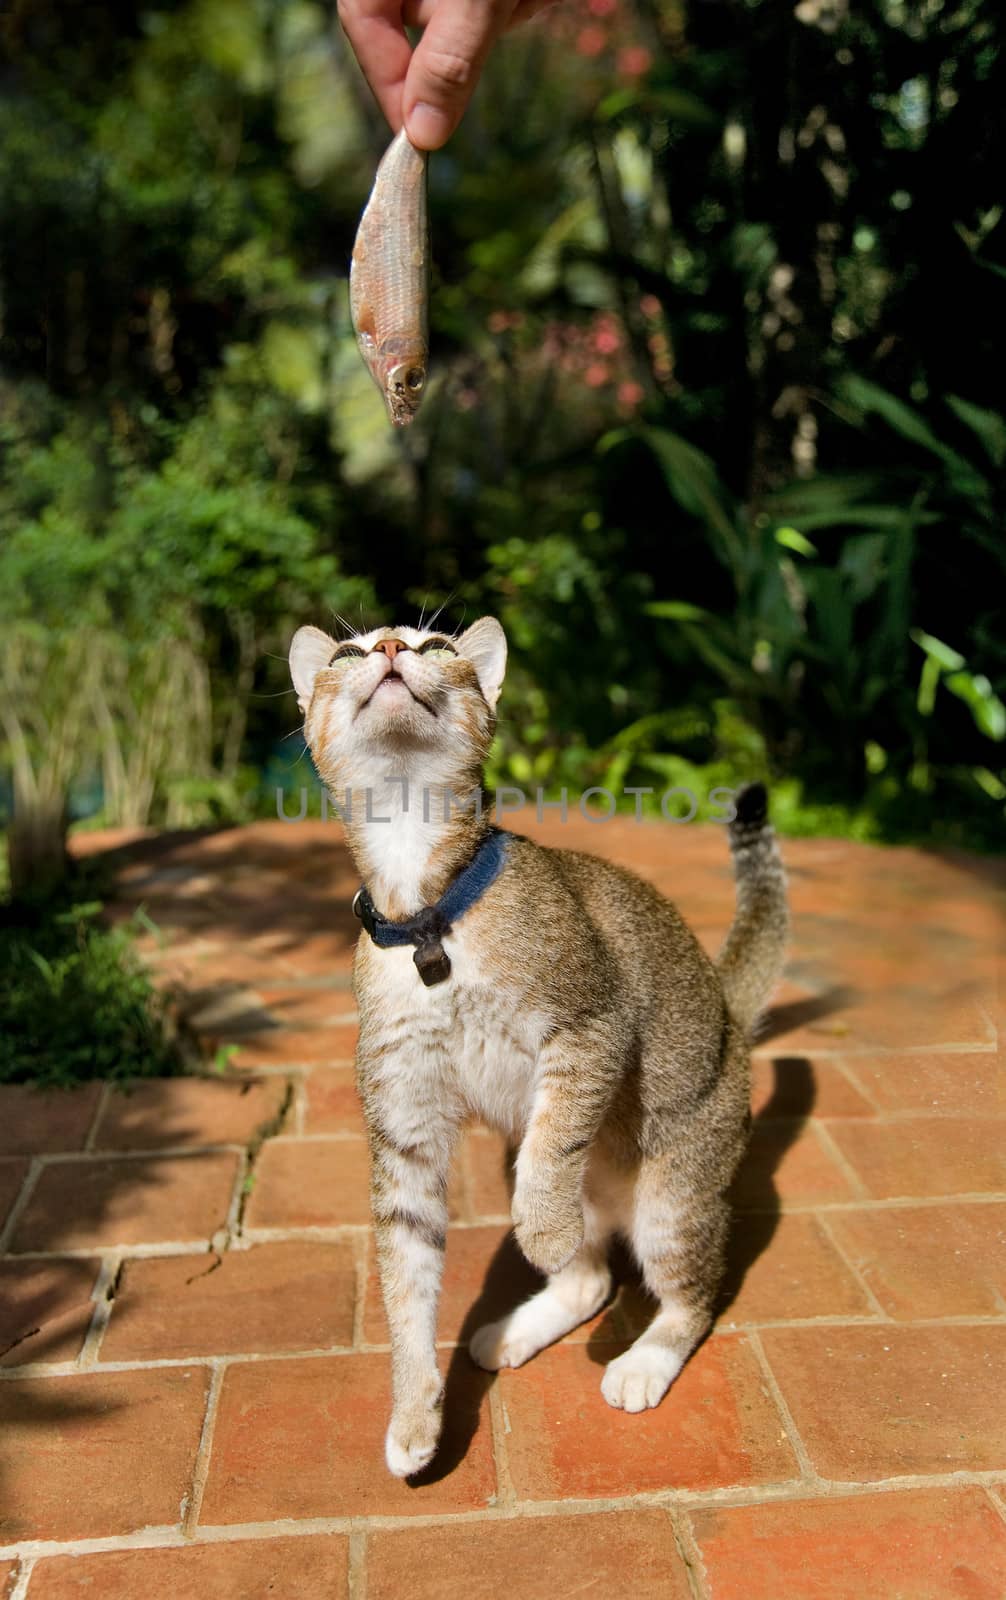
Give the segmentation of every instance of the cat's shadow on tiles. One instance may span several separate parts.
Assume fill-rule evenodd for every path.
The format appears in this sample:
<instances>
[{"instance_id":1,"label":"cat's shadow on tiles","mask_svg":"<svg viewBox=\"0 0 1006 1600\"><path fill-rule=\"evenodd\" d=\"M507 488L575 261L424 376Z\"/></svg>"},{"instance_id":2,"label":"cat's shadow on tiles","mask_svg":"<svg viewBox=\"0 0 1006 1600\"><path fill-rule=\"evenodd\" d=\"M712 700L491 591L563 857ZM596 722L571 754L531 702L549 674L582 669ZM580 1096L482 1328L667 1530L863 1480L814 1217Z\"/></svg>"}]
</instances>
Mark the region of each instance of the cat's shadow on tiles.
<instances>
[{"instance_id":1,"label":"cat's shadow on tiles","mask_svg":"<svg viewBox=\"0 0 1006 1600\"><path fill-rule=\"evenodd\" d=\"M782 1211L774 1174L813 1110L817 1090L810 1061L802 1056L777 1056L772 1063L774 1079L769 1097L752 1121L751 1139L733 1185L735 1212L727 1252L726 1269L717 1304L717 1316L722 1316L736 1298L749 1270L772 1242ZM522 1257L510 1233L502 1240L491 1259L478 1297L468 1310L452 1352L445 1383L444 1434L438 1455L425 1471L408 1481L416 1487L437 1482L450 1474L464 1460L478 1427L481 1407L495 1376L476 1367L467 1351L468 1340L479 1327L513 1309L543 1284L543 1280ZM627 1249L619 1242L611 1254L614 1283L612 1300L585 1342L589 1357L600 1365L608 1363L615 1351L641 1333L658 1308Z\"/></svg>"}]
</instances>

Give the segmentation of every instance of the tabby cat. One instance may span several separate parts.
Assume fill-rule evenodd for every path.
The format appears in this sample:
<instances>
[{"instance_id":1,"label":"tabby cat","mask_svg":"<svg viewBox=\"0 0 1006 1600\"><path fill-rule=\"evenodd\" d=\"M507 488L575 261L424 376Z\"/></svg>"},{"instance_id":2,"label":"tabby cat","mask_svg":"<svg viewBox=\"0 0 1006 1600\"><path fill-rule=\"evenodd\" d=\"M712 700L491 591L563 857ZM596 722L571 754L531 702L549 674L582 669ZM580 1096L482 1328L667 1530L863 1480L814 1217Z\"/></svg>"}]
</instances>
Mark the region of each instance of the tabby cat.
<instances>
[{"instance_id":1,"label":"tabby cat","mask_svg":"<svg viewBox=\"0 0 1006 1600\"><path fill-rule=\"evenodd\" d=\"M389 1470L400 1478L420 1472L438 1449L443 1388L435 1351L437 1308L448 1216L446 1196L453 1149L466 1120L479 1117L517 1145L512 1212L517 1242L548 1283L526 1303L474 1334L469 1353L486 1370L517 1366L597 1312L611 1292L607 1247L616 1232L628 1241L660 1306L647 1330L606 1368L600 1388L609 1405L632 1413L657 1405L710 1324L729 1222L728 1189L747 1139L749 1033L781 970L787 929L784 875L759 784L740 792L729 831L737 882L736 920L714 965L671 904L646 882L605 861L498 831L479 800L505 670L507 645L498 621L485 616L456 637L412 627L379 628L339 642L314 627L300 628L291 645L290 666L314 762L346 815L347 840L365 888L357 898L366 929L358 942L353 979L361 1018L356 1070L370 1140L372 1213L392 1351L393 1403L385 1450Z\"/></svg>"}]
</instances>

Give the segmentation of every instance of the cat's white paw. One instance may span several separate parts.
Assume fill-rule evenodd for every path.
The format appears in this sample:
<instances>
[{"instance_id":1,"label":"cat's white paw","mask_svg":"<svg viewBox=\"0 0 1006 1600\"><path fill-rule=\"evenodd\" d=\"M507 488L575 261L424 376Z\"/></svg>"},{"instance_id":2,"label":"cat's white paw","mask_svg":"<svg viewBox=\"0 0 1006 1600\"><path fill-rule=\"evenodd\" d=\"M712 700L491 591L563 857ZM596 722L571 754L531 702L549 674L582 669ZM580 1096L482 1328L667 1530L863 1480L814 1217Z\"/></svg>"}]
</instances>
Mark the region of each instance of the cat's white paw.
<instances>
[{"instance_id":1,"label":"cat's white paw","mask_svg":"<svg viewBox=\"0 0 1006 1600\"><path fill-rule=\"evenodd\" d=\"M469 1345L469 1353L477 1365L488 1371L519 1367L533 1356L542 1346L531 1338L507 1333L512 1318L506 1318L496 1322L485 1325L472 1336Z\"/></svg>"},{"instance_id":2,"label":"cat's white paw","mask_svg":"<svg viewBox=\"0 0 1006 1600\"><path fill-rule=\"evenodd\" d=\"M405 1478L420 1472L429 1464L436 1452L438 1440L437 1435L424 1439L413 1437L405 1443L396 1436L393 1422L387 1432L385 1444L386 1463L391 1473L398 1478Z\"/></svg>"},{"instance_id":3,"label":"cat's white paw","mask_svg":"<svg viewBox=\"0 0 1006 1600\"><path fill-rule=\"evenodd\" d=\"M657 1345L636 1345L608 1364L601 1385L602 1395L611 1407L633 1413L657 1406L684 1363L671 1349Z\"/></svg>"}]
</instances>

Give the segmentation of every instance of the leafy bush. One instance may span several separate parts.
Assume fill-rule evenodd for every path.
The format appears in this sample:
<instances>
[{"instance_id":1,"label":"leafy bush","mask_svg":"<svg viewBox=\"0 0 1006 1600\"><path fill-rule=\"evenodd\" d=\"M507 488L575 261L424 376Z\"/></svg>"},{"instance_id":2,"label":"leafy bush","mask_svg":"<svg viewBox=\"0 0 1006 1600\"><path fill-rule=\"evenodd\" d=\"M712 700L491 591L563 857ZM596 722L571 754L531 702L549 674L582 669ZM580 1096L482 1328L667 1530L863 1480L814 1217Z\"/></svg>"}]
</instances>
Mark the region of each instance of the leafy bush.
<instances>
[{"instance_id":1,"label":"leafy bush","mask_svg":"<svg viewBox=\"0 0 1006 1600\"><path fill-rule=\"evenodd\" d=\"M118 1080L172 1074L185 1069L186 1059L166 1006L136 953L134 935L139 924L109 929L100 924L100 901L76 901L66 892L60 898L0 908L0 1010L5 1018L0 1038L0 1082L33 1081L46 1088L98 1078Z\"/></svg>"}]
</instances>

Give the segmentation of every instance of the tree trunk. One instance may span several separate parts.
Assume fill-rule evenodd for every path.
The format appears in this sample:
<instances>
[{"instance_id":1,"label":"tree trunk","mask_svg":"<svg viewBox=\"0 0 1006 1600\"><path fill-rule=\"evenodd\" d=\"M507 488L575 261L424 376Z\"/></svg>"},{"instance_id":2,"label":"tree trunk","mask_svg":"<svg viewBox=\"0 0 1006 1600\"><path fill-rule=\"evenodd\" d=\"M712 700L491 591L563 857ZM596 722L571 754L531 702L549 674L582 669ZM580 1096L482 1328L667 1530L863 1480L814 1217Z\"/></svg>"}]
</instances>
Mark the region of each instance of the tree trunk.
<instances>
[{"instance_id":1,"label":"tree trunk","mask_svg":"<svg viewBox=\"0 0 1006 1600\"><path fill-rule=\"evenodd\" d=\"M50 891L64 879L68 866L66 843L68 821L65 800L30 803L22 796L20 802L15 788L14 814L8 829L8 858L11 896L16 899Z\"/></svg>"}]
</instances>

